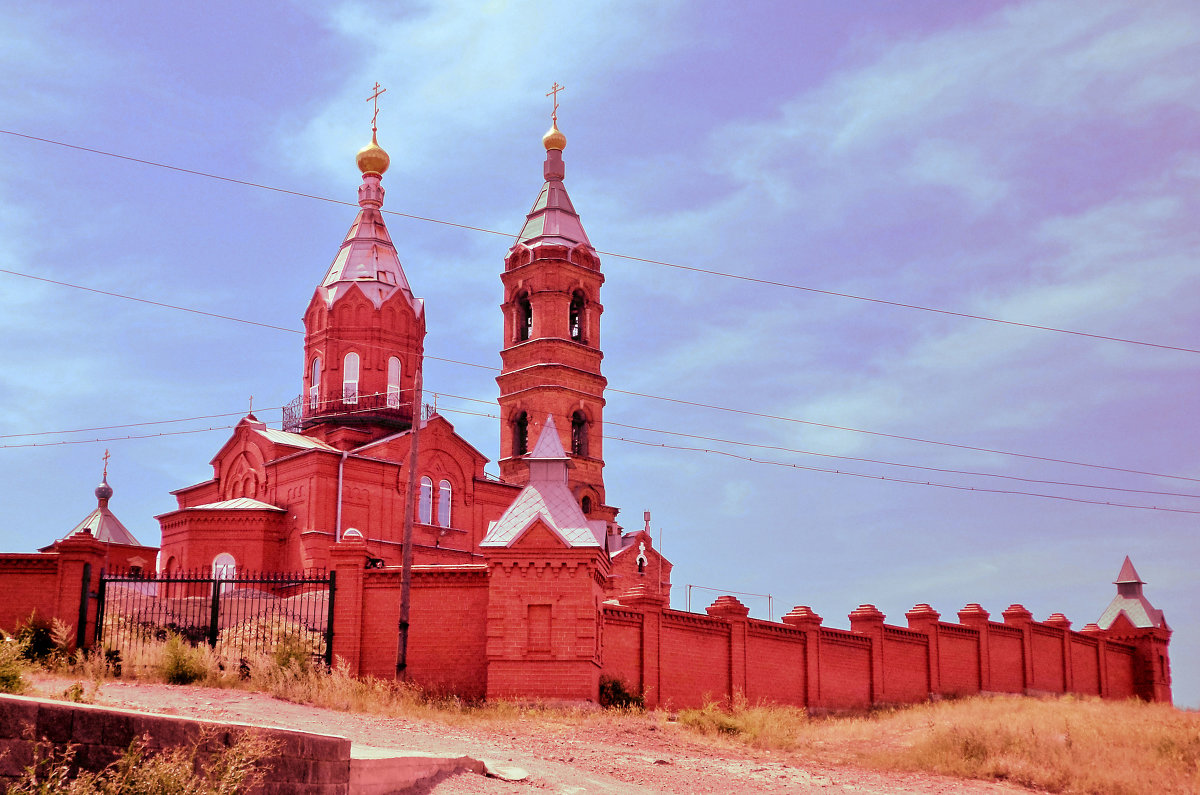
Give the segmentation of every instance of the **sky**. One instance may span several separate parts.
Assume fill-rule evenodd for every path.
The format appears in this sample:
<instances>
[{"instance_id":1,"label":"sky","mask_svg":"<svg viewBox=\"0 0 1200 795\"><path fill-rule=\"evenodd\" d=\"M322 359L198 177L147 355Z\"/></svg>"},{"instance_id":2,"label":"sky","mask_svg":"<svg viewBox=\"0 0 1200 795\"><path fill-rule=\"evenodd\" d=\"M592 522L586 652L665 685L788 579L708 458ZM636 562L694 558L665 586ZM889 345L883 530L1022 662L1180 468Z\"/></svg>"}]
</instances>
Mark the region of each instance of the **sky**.
<instances>
[{"instance_id":1,"label":"sky","mask_svg":"<svg viewBox=\"0 0 1200 795\"><path fill-rule=\"evenodd\" d=\"M652 2L333 2L65 3L0 4L0 550L31 551L66 533L91 510L106 448L114 512L143 543L158 543L157 516L176 506L170 491L211 477L210 460L249 405L269 424L302 388L302 314L356 212L355 152L370 139L371 87L380 82L379 140L393 160L385 179L387 222L414 291L427 302L426 397L483 454L498 458L497 386L502 260L540 188L552 82L558 81L567 188L603 263L606 490L626 529L639 528L644 510L674 570L673 607L701 610L721 592L735 592L761 618L807 604L837 628L858 604L873 603L899 626L912 605L928 602L948 620L971 601L998 615L1019 602L1040 620L1061 611L1080 629L1103 612L1127 554L1171 626L1175 703L1200 706L1200 418L1200 8L1193 2Z\"/></svg>"}]
</instances>

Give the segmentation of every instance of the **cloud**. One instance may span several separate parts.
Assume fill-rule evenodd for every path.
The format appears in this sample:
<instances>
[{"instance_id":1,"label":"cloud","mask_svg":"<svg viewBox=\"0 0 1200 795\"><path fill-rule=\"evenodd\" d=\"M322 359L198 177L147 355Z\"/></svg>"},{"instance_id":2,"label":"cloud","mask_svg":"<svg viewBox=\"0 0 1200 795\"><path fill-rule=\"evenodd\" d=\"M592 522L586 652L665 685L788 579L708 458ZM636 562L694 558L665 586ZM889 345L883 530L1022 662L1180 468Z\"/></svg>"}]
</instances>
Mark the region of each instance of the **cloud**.
<instances>
[{"instance_id":1,"label":"cloud","mask_svg":"<svg viewBox=\"0 0 1200 795\"><path fill-rule=\"evenodd\" d=\"M482 4L461 0L431 4L412 12L394 12L359 3L340 3L325 12L326 25L364 53L349 69L343 86L308 118L288 146L297 166L314 163L331 176L345 173L343 151L360 145L370 108L362 102L376 79L389 90L381 104L380 121L385 148L403 156L406 168L454 168L459 160L471 158L472 150L490 151L498 144L511 155L511 144L500 130L529 128L530 119L546 119L551 101L543 96L555 78L568 87L563 102L580 109L592 96L603 95L615 74L649 67L658 57L680 45L672 22L682 4L675 2L646 5L629 1L612 4L578 4L559 14L533 2L491 2Z\"/></svg>"}]
</instances>

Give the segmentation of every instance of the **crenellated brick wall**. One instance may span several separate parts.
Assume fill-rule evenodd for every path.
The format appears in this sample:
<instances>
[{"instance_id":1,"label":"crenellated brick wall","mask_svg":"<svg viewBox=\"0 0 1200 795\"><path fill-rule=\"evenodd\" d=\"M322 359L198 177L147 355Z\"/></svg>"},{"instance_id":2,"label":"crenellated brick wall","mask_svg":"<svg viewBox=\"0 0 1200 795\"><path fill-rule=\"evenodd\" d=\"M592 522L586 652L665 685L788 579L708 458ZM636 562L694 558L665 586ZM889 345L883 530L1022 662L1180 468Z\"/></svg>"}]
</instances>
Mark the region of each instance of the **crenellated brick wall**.
<instances>
[{"instance_id":1,"label":"crenellated brick wall","mask_svg":"<svg viewBox=\"0 0 1200 795\"><path fill-rule=\"evenodd\" d=\"M849 614L850 629L830 628L811 608L799 605L775 623L750 618L748 609L732 596L720 596L702 615L670 609L661 590L641 581L618 599L608 599L609 558L597 548L564 548L551 534L536 527L511 548L489 550L481 563L413 567L407 672L413 681L433 692L466 698L559 701L596 701L600 676L609 676L644 694L648 706L684 707L739 700L788 704L816 710L841 710L981 693L1064 693L1170 701L1168 629L1119 626L1104 632L1091 623L1078 632L1061 613L1039 622L1019 603L1007 607L996 622L979 604L967 604L950 623L928 604L918 604L905 614L907 626L890 625L876 607L864 604ZM371 556L363 538L350 536L331 546L330 564L338 576L334 604L334 653L357 675L391 679L397 672L401 577L399 567L366 568ZM84 606L84 644L91 642L96 600L80 598L97 590L104 545L82 534L58 543L52 553L0 556L0 628L11 630L33 610L75 626Z\"/></svg>"},{"instance_id":2,"label":"crenellated brick wall","mask_svg":"<svg viewBox=\"0 0 1200 795\"><path fill-rule=\"evenodd\" d=\"M604 605L604 646L603 673L644 694L648 706L689 707L738 699L796 705L819 711L855 709L988 692L1023 693L1073 693L1111 698L1157 698L1153 685L1136 686L1145 653L1137 644L1109 638L1091 625L1082 632L1072 631L1066 618L1058 614L1037 623L1024 607L1012 604L1004 613L1004 623L997 623L976 603L959 612L960 623L945 622L928 604L919 604L906 614L907 628L885 624L885 616L872 605L862 605L849 615L850 631L824 627L821 618L806 606L796 607L778 623L749 619L747 609L731 596L722 596L701 615L666 609L662 602L635 593Z\"/></svg>"}]
</instances>

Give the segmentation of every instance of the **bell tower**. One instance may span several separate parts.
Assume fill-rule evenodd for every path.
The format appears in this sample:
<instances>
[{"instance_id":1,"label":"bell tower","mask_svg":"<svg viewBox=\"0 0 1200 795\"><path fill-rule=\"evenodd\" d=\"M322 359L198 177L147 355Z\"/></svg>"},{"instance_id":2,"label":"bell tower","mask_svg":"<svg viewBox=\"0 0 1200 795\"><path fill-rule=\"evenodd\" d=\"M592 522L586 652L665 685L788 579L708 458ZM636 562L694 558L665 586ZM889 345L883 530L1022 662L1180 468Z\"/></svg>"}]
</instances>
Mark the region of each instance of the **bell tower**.
<instances>
[{"instance_id":1,"label":"bell tower","mask_svg":"<svg viewBox=\"0 0 1200 795\"><path fill-rule=\"evenodd\" d=\"M426 328L423 301L414 297L381 214L384 196L381 180L391 161L386 151L378 145L374 120L371 143L358 152L356 161L363 178L358 190L360 209L321 284L316 289L305 313L305 359L302 394L284 425L346 450L412 426L415 382L423 361L423 346Z\"/></svg>"},{"instance_id":2,"label":"bell tower","mask_svg":"<svg viewBox=\"0 0 1200 795\"><path fill-rule=\"evenodd\" d=\"M558 130L556 109L551 128L542 139L545 149L544 184L513 247L507 253L501 278L504 286L502 368L499 378L501 422L500 473L505 481L522 484L529 482L528 463L524 458L550 415L569 456L568 487L587 517L613 523L618 510L606 505L603 478L602 422L606 381L601 373L600 322L601 314L600 289L604 279L598 259L563 184L565 136Z\"/></svg>"}]
</instances>

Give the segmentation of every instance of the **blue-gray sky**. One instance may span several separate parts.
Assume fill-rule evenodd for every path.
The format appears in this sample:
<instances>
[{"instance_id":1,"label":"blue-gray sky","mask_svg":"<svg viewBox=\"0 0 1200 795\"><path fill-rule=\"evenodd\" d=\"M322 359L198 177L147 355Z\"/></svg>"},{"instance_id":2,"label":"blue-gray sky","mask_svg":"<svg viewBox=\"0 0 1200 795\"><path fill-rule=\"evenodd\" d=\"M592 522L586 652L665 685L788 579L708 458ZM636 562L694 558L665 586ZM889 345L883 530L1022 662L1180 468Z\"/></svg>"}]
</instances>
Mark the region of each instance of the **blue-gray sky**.
<instances>
[{"instance_id":1,"label":"blue-gray sky","mask_svg":"<svg viewBox=\"0 0 1200 795\"><path fill-rule=\"evenodd\" d=\"M1200 8L1179 2L810 3L207 3L195 10L159 3L0 6L0 129L354 203L359 176L352 156L369 138L370 86L383 83L379 140L392 156L385 209L515 234L539 189L551 82L559 81L568 189L597 249L766 280L1183 348L1199 349ZM674 606L686 605L687 584L773 595L773 615L806 603L837 627L860 602L874 603L897 625L915 602L928 602L949 618L968 601L998 613L1020 601L1040 619L1060 610L1081 628L1107 606L1122 558L1129 553L1171 626L1177 703L1200 704L1199 514L957 490L758 463L718 454L639 445L615 437L878 476L1200 512L1199 354L1010 326L690 272L604 255L603 369L613 388L781 417L1116 468L1101 469L929 444L610 393L606 417L607 494L629 529L649 510L675 568ZM0 459L1 549L31 550L64 533L90 510L106 447L116 513L143 542L158 543L157 515L174 507L169 491L211 476L208 463L250 397L264 420L301 390L301 336L140 304L0 272ZM0 134L0 268L295 329L355 210ZM512 239L390 215L387 221L415 292L427 300L429 355L498 367L501 261ZM499 429L493 407L448 396L495 400L494 372L429 360L425 384L463 436L494 459ZM807 455L797 451L1131 490L1117 491L958 474ZM213 419L66 434L48 432L208 416ZM661 430L763 445L768 449L661 434ZM767 616L766 599L745 598L757 615ZM716 595L693 590L693 609Z\"/></svg>"}]
</instances>

